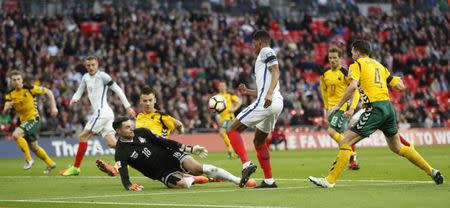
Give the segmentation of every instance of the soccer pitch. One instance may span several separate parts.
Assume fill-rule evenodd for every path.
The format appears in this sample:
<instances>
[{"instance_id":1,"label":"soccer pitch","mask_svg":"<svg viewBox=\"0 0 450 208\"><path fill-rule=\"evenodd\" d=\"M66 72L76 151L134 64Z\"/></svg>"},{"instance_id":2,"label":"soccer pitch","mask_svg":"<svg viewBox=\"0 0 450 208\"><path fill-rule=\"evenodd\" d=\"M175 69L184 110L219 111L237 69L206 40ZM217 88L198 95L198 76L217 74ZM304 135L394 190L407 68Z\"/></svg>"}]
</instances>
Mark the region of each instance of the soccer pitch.
<instances>
[{"instance_id":1,"label":"soccer pitch","mask_svg":"<svg viewBox=\"0 0 450 208\"><path fill-rule=\"evenodd\" d=\"M325 150L271 151L271 157L273 173L279 187L278 189L265 189L241 188L231 183L222 182L194 185L191 189L173 190L165 188L162 183L145 178L134 170L130 171L131 180L144 186L144 192L130 192L123 189L119 177L113 178L102 174L95 166L95 159L100 158L112 162L113 157L86 157L82 164L81 176L65 177L59 176L56 171L47 176L42 174L45 164L37 159L32 169L26 171L22 170L23 161L19 159L1 160L0 183L0 207L88 207L92 208L103 207L216 207L362 207L448 207L450 203L450 186L448 180L442 185L436 186L432 179L405 159L392 153L386 148L366 148L358 150L361 171L344 171L334 189L318 188L305 179L309 176L325 176L338 151L334 149ZM446 178L450 175L450 146L415 147L432 166L440 170ZM241 165L238 159L229 160L224 153L211 153L207 159L198 161L223 167L239 177ZM55 158L58 165L58 170L73 162L73 158ZM253 176L259 183L263 175L259 168ZM251 159L257 163L256 152L249 152Z\"/></svg>"}]
</instances>

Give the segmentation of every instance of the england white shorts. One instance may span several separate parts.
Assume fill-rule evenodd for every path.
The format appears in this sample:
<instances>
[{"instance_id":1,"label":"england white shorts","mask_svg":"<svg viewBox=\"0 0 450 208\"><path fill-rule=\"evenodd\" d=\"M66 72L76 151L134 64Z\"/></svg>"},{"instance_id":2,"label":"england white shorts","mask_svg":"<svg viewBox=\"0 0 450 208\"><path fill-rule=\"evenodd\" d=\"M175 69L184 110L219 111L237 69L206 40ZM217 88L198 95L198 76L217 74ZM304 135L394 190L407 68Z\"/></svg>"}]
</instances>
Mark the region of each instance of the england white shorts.
<instances>
[{"instance_id":1,"label":"england white shorts","mask_svg":"<svg viewBox=\"0 0 450 208\"><path fill-rule=\"evenodd\" d=\"M92 133L98 134L104 137L109 134L115 134L115 132L112 126L112 124L114 120L114 115L113 113L105 112L101 112L100 110L96 113L92 115L91 115L84 129Z\"/></svg>"},{"instance_id":2,"label":"england white shorts","mask_svg":"<svg viewBox=\"0 0 450 208\"><path fill-rule=\"evenodd\" d=\"M250 105L240 112L236 118L242 123L248 127L252 128L256 126L256 128L263 132L268 133L272 132L275 126L277 120L282 111L283 107L283 98L273 98L272 103L267 109L262 106L265 104L256 101ZM260 101L263 102L265 101Z\"/></svg>"}]
</instances>

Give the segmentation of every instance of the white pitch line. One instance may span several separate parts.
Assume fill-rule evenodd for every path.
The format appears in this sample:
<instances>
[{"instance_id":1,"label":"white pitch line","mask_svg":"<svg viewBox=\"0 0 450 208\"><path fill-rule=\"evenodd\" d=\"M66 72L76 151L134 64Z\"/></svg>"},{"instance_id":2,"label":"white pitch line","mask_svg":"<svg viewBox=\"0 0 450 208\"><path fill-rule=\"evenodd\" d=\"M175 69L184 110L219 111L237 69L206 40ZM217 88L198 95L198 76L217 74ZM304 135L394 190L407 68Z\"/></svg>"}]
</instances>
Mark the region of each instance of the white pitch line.
<instances>
[{"instance_id":1,"label":"white pitch line","mask_svg":"<svg viewBox=\"0 0 450 208\"><path fill-rule=\"evenodd\" d=\"M0 176L0 179L29 179L42 178L63 179L117 179L117 177L103 176L71 176L67 177L57 176ZM434 183L431 181L423 181L413 180L415 181L407 180L399 180L379 179L381 180L375 179L368 179L354 180L346 179L348 180L343 179L345 180L340 180L338 181L347 182L360 182L377 183L398 182L402 182L406 183L410 182L421 183ZM275 178L276 180L281 181L309 181L308 179L304 178ZM141 176L137 176L135 177L131 177L129 178L136 179L149 179L146 177ZM256 180L263 180L263 178L253 178Z\"/></svg>"},{"instance_id":2,"label":"white pitch line","mask_svg":"<svg viewBox=\"0 0 450 208\"><path fill-rule=\"evenodd\" d=\"M235 208L263 208L263 206L246 206L226 205L196 204L176 204L154 203L144 203L122 202L109 202L77 201L69 200L69 201L45 199L28 199L14 200L0 199L0 202L12 202L35 203L43 203L78 204L86 204L109 205L124 205L147 206L160 206L183 207L207 207L220 208L224 207ZM249 191L269 191L286 190L305 189L320 188L312 185L311 186L293 187L285 187L274 189L245 189ZM163 193L151 193L147 194L135 194L119 195L97 196L84 197L84 199L103 198L109 197L128 196L148 196L161 194ZM400 185L404 185L423 184L421 183L412 182L404 183L394 183L390 182L385 184L381 183L365 184L365 186L385 186ZM207 191L209 192L201 191L194 191L188 192L189 194L204 193L230 192L239 191L244 189L236 189L232 190L225 190ZM165 194L181 194L187 192L165 192ZM355 187L361 185L341 185L338 187ZM67 197L66 199L80 199L80 197ZM275 208L281 208L280 206ZM272 207L266 206L268 208Z\"/></svg>"},{"instance_id":3,"label":"white pitch line","mask_svg":"<svg viewBox=\"0 0 450 208\"><path fill-rule=\"evenodd\" d=\"M188 191L179 192L177 191L173 191L153 193L126 194L111 195L91 196L67 197L46 198L40 199L33 199L36 200L57 200L80 199L86 199L105 198L118 197L141 196L146 196L169 195L181 195L192 194L215 193L222 193L250 191L257 191L278 190L307 189L318 188L312 184L311 186L304 186L286 187L282 187L275 189L234 189L218 190ZM380 183L364 184L367 186L379 186L401 185L420 184L424 184L410 181L407 182L392 182ZM357 185L339 185L339 187L347 187L362 186L359 184Z\"/></svg>"},{"instance_id":4,"label":"white pitch line","mask_svg":"<svg viewBox=\"0 0 450 208\"><path fill-rule=\"evenodd\" d=\"M0 202L19 202L40 203L47 203L68 204L85 204L106 205L122 205L143 206L160 206L181 207L203 207L224 208L285 208L287 207L276 206L278 207L262 206L247 206L225 205L220 205L198 204L185 204L153 203L142 203L120 202L92 202L70 201L50 201L28 200L4 200L0 199Z\"/></svg>"}]
</instances>

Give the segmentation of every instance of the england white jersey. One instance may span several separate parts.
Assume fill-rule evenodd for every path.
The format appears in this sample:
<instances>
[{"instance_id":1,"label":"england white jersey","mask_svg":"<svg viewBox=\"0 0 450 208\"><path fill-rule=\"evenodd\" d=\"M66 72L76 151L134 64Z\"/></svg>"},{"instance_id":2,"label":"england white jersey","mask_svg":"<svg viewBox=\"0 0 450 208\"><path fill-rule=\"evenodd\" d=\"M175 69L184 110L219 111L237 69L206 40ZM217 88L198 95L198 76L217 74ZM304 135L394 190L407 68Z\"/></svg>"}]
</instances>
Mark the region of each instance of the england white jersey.
<instances>
[{"instance_id":1,"label":"england white jersey","mask_svg":"<svg viewBox=\"0 0 450 208\"><path fill-rule=\"evenodd\" d=\"M271 73L269 69L270 66L278 64L277 58L275 53L273 49L269 47L266 47L261 49L256 61L254 70L256 78L256 83L258 94L257 101L257 105L264 105L264 99L267 93L271 80ZM272 98L274 99L279 98L284 99L279 91L279 83L278 81L273 93Z\"/></svg>"},{"instance_id":2,"label":"england white jersey","mask_svg":"<svg viewBox=\"0 0 450 208\"><path fill-rule=\"evenodd\" d=\"M91 104L92 109L94 113L100 112L104 112L108 114L113 114L112 110L108 104L106 96L107 96L109 86L110 86L114 83L109 75L102 71L97 71L96 75L89 75L89 73L84 74L81 81L79 88L73 97L75 99L79 100L85 89L87 88L87 92L89 100Z\"/></svg>"}]
</instances>

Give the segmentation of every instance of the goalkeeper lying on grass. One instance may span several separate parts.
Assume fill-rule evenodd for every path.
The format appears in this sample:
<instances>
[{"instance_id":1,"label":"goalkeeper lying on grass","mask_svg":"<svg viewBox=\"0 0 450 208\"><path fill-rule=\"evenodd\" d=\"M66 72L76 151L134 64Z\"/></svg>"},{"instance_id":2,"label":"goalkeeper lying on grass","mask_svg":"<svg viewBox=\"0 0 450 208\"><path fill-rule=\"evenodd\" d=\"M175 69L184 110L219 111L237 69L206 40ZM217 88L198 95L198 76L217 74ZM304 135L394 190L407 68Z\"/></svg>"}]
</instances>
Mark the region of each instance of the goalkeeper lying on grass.
<instances>
[{"instance_id":1,"label":"goalkeeper lying on grass","mask_svg":"<svg viewBox=\"0 0 450 208\"><path fill-rule=\"evenodd\" d=\"M185 145L169 139L165 139L151 132L150 130L143 128L134 129L130 120L126 117L119 117L113 123L113 127L119 136L116 148L115 158L121 178L123 186L128 190L133 191L141 191L143 186L131 183L128 174L128 165L134 168L147 177L160 181L170 188L188 188L195 183L201 183L209 181L206 177L200 176L203 174L213 178L219 178L239 184L240 179L227 171L221 168L206 164L201 164L192 157L185 153L191 153L199 156L203 158L207 156L208 151L203 147L197 145L191 146ZM105 171L114 171L114 168L99 161L97 164ZM246 186L256 186L256 181L250 180Z\"/></svg>"}]
</instances>

